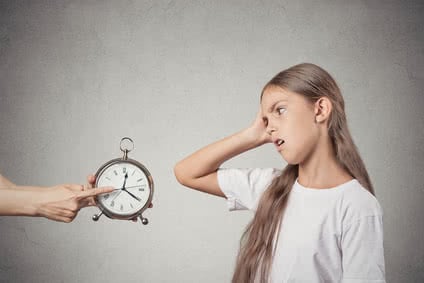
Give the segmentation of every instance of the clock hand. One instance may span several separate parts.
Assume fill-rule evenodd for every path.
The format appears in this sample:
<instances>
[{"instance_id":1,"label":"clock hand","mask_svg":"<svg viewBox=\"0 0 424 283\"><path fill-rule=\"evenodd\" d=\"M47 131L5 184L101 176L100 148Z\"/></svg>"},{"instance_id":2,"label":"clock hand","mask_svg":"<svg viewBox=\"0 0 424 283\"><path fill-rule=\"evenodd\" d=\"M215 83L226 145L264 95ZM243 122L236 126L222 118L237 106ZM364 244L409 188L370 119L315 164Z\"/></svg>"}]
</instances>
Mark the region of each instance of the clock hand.
<instances>
[{"instance_id":1,"label":"clock hand","mask_svg":"<svg viewBox=\"0 0 424 283\"><path fill-rule=\"evenodd\" d=\"M128 176L127 172L125 175L124 183L122 187L125 189L125 186Z\"/></svg>"},{"instance_id":2,"label":"clock hand","mask_svg":"<svg viewBox=\"0 0 424 283\"><path fill-rule=\"evenodd\" d=\"M125 177L124 182L122 188L116 189L114 190L118 190L121 191L117 194L116 195L111 201L111 202L115 200L120 194L123 191L127 192L128 194L134 198L139 201L141 201L142 200L127 190L126 189L125 187L128 176L128 173L126 173L124 177ZM138 186L130 186L132 187L127 187L129 188L140 187Z\"/></svg>"},{"instance_id":3,"label":"clock hand","mask_svg":"<svg viewBox=\"0 0 424 283\"><path fill-rule=\"evenodd\" d=\"M141 185L134 185L136 186L131 186L125 188L127 189L139 187L143 186ZM124 188L115 188L115 190L121 190Z\"/></svg>"},{"instance_id":4,"label":"clock hand","mask_svg":"<svg viewBox=\"0 0 424 283\"><path fill-rule=\"evenodd\" d=\"M126 192L130 195L130 196L134 198L140 202L142 200L136 196L124 188L121 189Z\"/></svg>"},{"instance_id":5,"label":"clock hand","mask_svg":"<svg viewBox=\"0 0 424 283\"><path fill-rule=\"evenodd\" d=\"M120 191L110 200L112 202L120 195L122 191L125 191L134 197L139 201L140 201L142 200L138 198L133 195L128 191L124 188L118 188L120 189L115 189L115 191L118 190Z\"/></svg>"}]
</instances>

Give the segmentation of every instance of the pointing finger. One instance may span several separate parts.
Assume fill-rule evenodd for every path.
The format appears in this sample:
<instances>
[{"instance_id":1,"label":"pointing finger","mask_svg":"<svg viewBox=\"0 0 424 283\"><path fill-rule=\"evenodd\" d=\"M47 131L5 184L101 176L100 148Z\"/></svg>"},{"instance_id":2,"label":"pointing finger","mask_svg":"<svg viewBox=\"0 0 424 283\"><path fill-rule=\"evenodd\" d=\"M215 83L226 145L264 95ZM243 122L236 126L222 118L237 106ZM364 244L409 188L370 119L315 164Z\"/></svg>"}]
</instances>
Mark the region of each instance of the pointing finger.
<instances>
[{"instance_id":1,"label":"pointing finger","mask_svg":"<svg viewBox=\"0 0 424 283\"><path fill-rule=\"evenodd\" d=\"M83 191L77 195L77 199L81 199L89 197L93 197L98 195L111 192L115 190L113 187L102 187L100 188L96 188L84 191Z\"/></svg>"}]
</instances>

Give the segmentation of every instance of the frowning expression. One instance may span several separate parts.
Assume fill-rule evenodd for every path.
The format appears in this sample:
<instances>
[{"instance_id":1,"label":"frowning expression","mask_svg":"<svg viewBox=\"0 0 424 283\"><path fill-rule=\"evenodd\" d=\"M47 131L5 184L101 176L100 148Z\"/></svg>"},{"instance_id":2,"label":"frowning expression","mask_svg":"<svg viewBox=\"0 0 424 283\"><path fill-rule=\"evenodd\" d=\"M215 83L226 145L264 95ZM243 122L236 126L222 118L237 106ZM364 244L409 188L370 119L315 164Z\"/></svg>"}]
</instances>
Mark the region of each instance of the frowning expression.
<instances>
[{"instance_id":1,"label":"frowning expression","mask_svg":"<svg viewBox=\"0 0 424 283\"><path fill-rule=\"evenodd\" d=\"M267 131L270 135L273 142L277 150L289 164L298 164L304 161L316 148L320 134L319 129L315 121L314 104L301 95L284 89L280 87L271 85L264 90L261 102L261 108L264 122Z\"/></svg>"}]
</instances>

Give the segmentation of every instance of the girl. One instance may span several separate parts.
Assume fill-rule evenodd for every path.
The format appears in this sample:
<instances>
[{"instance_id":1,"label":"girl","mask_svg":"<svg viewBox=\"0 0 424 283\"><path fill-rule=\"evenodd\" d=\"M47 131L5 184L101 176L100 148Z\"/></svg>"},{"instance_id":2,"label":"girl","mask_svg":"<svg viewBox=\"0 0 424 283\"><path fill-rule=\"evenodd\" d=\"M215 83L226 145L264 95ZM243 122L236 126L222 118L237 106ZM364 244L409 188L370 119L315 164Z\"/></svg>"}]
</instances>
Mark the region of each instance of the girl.
<instances>
[{"instance_id":1,"label":"girl","mask_svg":"<svg viewBox=\"0 0 424 283\"><path fill-rule=\"evenodd\" d=\"M177 180L183 185L211 194L227 198L230 210L248 209L256 212L243 235L232 281L237 283L260 282L385 282L385 271L383 249L382 213L366 169L348 130L342 95L334 79L324 69L312 64L299 64L279 73L263 87L259 113L251 126L239 132L205 147L177 163L174 169ZM269 142L274 143L276 150L288 164L282 171L274 169L224 169L219 166L229 158Z\"/></svg>"}]
</instances>

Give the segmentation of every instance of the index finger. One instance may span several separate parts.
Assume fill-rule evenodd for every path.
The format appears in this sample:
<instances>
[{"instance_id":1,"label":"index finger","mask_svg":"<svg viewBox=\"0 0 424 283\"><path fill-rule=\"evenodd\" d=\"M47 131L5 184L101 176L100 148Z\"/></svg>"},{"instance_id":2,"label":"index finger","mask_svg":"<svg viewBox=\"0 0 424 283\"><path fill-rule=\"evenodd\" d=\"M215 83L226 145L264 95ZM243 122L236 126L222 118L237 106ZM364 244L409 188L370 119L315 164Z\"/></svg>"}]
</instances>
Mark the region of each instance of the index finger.
<instances>
[{"instance_id":1,"label":"index finger","mask_svg":"<svg viewBox=\"0 0 424 283\"><path fill-rule=\"evenodd\" d=\"M78 200L79 199L83 199L89 197L97 196L97 195L111 192L115 190L115 188L111 187L99 187L101 188L96 188L84 191L83 191L77 195Z\"/></svg>"}]
</instances>

